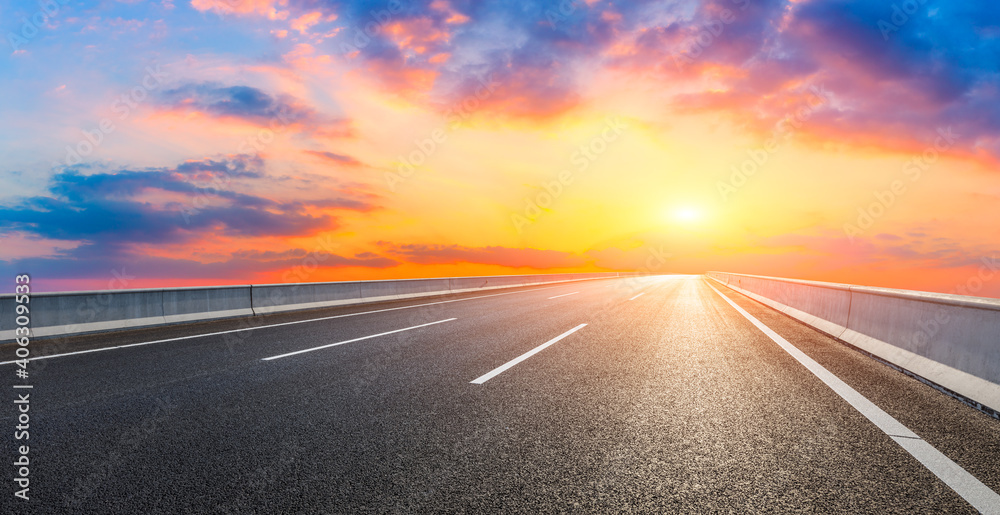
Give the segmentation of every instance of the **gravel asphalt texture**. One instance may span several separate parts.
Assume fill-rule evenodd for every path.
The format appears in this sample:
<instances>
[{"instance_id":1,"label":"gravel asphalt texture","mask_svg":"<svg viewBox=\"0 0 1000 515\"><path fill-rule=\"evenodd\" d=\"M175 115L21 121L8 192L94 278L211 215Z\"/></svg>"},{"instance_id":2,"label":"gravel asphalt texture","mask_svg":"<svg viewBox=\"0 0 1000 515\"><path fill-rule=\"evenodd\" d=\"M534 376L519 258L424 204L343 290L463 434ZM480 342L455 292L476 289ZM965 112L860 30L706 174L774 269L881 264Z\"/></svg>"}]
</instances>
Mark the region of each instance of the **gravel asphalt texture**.
<instances>
[{"instance_id":1,"label":"gravel asphalt texture","mask_svg":"<svg viewBox=\"0 0 1000 515\"><path fill-rule=\"evenodd\" d=\"M699 276L663 276L638 279L609 279L423 299L35 341L32 352L55 354L257 326L255 330L45 359L29 363L31 389L31 501L13 498L15 467L7 465L0 513L787 513L976 513L970 505L729 305ZM724 294L994 490L1000 492L1000 422L804 325L739 294L719 286ZM580 324L588 325L479 386L469 382ZM455 320L269 361L263 358L451 318ZM8 464L14 457L16 414L10 401L0 415ZM274 327L259 326L347 314L355 315ZM14 359L14 344L0 345L0 361ZM0 368L14 385L13 364Z\"/></svg>"}]
</instances>

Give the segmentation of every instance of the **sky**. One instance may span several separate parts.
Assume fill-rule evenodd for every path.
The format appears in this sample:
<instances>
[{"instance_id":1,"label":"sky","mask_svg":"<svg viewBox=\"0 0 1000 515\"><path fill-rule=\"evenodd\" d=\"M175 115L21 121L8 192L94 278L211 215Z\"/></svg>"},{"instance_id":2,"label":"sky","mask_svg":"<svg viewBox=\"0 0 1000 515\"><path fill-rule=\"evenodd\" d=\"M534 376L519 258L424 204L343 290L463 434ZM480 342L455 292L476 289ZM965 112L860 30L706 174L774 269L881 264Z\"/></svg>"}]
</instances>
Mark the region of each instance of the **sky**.
<instances>
[{"instance_id":1,"label":"sky","mask_svg":"<svg viewBox=\"0 0 1000 515\"><path fill-rule=\"evenodd\" d=\"M1000 10L992 1L632 1L314 0L0 1L0 22L6 44L0 55L0 292L13 291L15 274L30 273L36 289L51 291L593 271L696 273L714 270L1000 298Z\"/></svg>"}]
</instances>

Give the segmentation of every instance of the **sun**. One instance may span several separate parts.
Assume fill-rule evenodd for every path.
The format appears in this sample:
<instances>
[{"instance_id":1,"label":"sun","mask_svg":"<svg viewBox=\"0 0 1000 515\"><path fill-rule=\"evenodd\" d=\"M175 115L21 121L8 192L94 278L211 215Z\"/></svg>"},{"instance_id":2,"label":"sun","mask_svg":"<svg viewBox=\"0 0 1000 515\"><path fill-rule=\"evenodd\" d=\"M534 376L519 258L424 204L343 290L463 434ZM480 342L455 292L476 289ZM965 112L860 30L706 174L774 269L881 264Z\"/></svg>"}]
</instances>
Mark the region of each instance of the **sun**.
<instances>
[{"instance_id":1,"label":"sun","mask_svg":"<svg viewBox=\"0 0 1000 515\"><path fill-rule=\"evenodd\" d=\"M696 208L690 207L679 207L674 212L674 218L679 221L686 222L690 222L695 221L701 218L701 214Z\"/></svg>"},{"instance_id":2,"label":"sun","mask_svg":"<svg viewBox=\"0 0 1000 515\"><path fill-rule=\"evenodd\" d=\"M664 211L664 219L667 221L680 224L689 225L696 223L703 219L704 216L703 211L696 207L688 205L676 206L669 208Z\"/></svg>"}]
</instances>

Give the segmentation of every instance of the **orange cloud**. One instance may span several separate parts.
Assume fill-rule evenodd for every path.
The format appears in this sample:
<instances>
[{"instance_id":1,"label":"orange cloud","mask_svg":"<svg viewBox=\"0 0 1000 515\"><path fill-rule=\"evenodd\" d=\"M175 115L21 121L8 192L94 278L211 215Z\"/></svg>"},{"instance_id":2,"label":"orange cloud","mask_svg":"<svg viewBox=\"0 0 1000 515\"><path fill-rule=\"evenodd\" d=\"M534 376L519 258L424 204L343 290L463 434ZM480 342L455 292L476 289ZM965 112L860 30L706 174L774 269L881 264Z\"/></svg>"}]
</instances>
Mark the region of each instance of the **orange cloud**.
<instances>
[{"instance_id":1,"label":"orange cloud","mask_svg":"<svg viewBox=\"0 0 1000 515\"><path fill-rule=\"evenodd\" d=\"M368 62L365 70L368 74L377 76L389 91L404 98L413 100L422 98L431 90L439 74L437 70L401 66L396 61L373 60Z\"/></svg>"},{"instance_id":2,"label":"orange cloud","mask_svg":"<svg viewBox=\"0 0 1000 515\"><path fill-rule=\"evenodd\" d=\"M443 43L447 43L450 38L450 34L436 27L430 18L417 18L409 20L396 21L387 25L385 29L387 35L400 49L412 51L417 54L424 54L431 48Z\"/></svg>"},{"instance_id":3,"label":"orange cloud","mask_svg":"<svg viewBox=\"0 0 1000 515\"><path fill-rule=\"evenodd\" d=\"M287 6L287 0L192 0L192 7L200 11L206 11L210 10L220 14L228 14L249 15L254 14L267 16L270 19L285 20L288 15L288 11L278 9Z\"/></svg>"},{"instance_id":4,"label":"orange cloud","mask_svg":"<svg viewBox=\"0 0 1000 515\"><path fill-rule=\"evenodd\" d=\"M292 29L304 34L313 26L319 23L322 17L322 13L318 11L314 11L303 15L291 21L290 25Z\"/></svg>"},{"instance_id":5,"label":"orange cloud","mask_svg":"<svg viewBox=\"0 0 1000 515\"><path fill-rule=\"evenodd\" d=\"M301 72L312 74L318 74L329 66L332 62L332 58L328 55L316 55L316 49L312 45L305 43L299 43L292 50L282 56L283 60Z\"/></svg>"},{"instance_id":6,"label":"orange cloud","mask_svg":"<svg viewBox=\"0 0 1000 515\"><path fill-rule=\"evenodd\" d=\"M428 6L433 10L439 11L449 17L445 19L445 23L452 24L462 24L467 22L471 19L469 17L454 10L448 1L441 0L436 0Z\"/></svg>"}]
</instances>

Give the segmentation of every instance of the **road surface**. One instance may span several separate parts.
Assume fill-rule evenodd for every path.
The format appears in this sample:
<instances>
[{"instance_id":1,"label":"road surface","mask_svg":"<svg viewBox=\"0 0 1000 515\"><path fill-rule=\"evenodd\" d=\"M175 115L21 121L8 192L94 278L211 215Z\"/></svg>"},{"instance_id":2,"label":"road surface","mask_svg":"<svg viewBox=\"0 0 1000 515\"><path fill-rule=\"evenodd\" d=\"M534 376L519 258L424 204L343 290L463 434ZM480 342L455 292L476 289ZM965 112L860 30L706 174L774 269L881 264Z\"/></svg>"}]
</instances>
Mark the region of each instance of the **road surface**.
<instances>
[{"instance_id":1,"label":"road surface","mask_svg":"<svg viewBox=\"0 0 1000 515\"><path fill-rule=\"evenodd\" d=\"M587 281L302 312L243 320L229 320L33 342L31 350L51 356L30 363L30 501L13 497L15 466L8 466L0 513L171 513L622 512L976 513L968 497L979 495L980 510L1000 488L1000 423L946 395L766 307L697 275ZM793 354L795 348L915 436L890 435ZM942 454L973 485L960 494L899 443L904 437ZM8 457L14 458L15 404L2 411ZM745 315L794 346L791 353ZM11 393L15 364L0 365ZM2 361L14 359L14 346L0 346Z\"/></svg>"}]
</instances>

